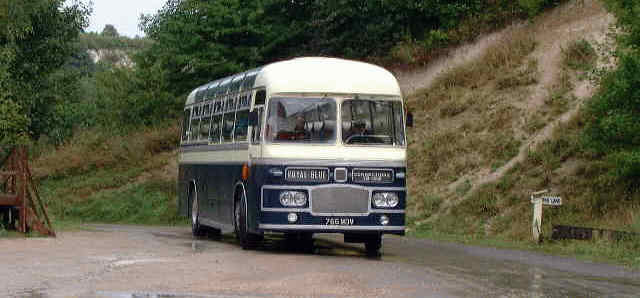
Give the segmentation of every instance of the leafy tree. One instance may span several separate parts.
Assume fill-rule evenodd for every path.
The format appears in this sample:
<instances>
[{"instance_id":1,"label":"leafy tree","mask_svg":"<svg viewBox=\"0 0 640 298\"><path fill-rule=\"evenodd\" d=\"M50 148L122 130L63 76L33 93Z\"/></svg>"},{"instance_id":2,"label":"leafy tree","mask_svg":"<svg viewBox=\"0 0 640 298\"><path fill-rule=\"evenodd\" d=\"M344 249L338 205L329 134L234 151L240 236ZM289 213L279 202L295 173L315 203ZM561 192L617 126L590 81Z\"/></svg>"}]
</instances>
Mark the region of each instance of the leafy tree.
<instances>
[{"instance_id":1,"label":"leafy tree","mask_svg":"<svg viewBox=\"0 0 640 298\"><path fill-rule=\"evenodd\" d=\"M607 75L601 83L601 88L589 103L587 111L587 124L584 135L587 147L596 152L607 157L614 165L613 176L623 180L629 185L630 189L640 190L640 90L637 86L640 86L640 22L638 16L640 12L640 2L633 0L606 0L608 7L617 15L619 25L625 30L620 40L618 68Z\"/></svg>"},{"instance_id":2,"label":"leafy tree","mask_svg":"<svg viewBox=\"0 0 640 298\"><path fill-rule=\"evenodd\" d=\"M115 27L111 24L106 24L101 34L101 35L111 37L118 37L119 35L119 34Z\"/></svg>"},{"instance_id":3,"label":"leafy tree","mask_svg":"<svg viewBox=\"0 0 640 298\"><path fill-rule=\"evenodd\" d=\"M143 17L141 26L144 31L154 42L150 49L144 52L144 57L137 62L141 68L151 68L156 64L166 71L167 78L176 94L182 94L197 84L231 73L240 71L263 63L275 55L271 54L287 42L290 36L301 30L301 28L291 30L290 21L285 20L283 15L271 15L267 12L277 4L283 4L287 1L231 0L217 1L169 0L157 14ZM295 5L296 1L292 1L285 8ZM279 21L273 21L275 16Z\"/></svg>"},{"instance_id":4,"label":"leafy tree","mask_svg":"<svg viewBox=\"0 0 640 298\"><path fill-rule=\"evenodd\" d=\"M73 51L73 41L87 24L89 10L83 3L75 2L65 6L63 0L34 0L30 1L0 0L0 28L0 76L0 139L3 144L23 141L29 136L37 136L48 131L47 124L52 115L50 96L58 91L57 86L51 83L51 75L63 66Z\"/></svg>"}]
</instances>

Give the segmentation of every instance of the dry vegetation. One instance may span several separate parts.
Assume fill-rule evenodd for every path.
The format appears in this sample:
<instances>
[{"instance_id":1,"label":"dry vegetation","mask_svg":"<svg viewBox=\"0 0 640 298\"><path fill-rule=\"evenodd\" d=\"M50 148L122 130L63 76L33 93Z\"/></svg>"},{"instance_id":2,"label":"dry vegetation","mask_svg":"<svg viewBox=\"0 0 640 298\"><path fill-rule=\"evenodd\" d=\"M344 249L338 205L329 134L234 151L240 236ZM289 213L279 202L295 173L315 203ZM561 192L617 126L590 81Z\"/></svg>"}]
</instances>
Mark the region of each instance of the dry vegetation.
<instances>
[{"instance_id":1,"label":"dry vegetation","mask_svg":"<svg viewBox=\"0 0 640 298\"><path fill-rule=\"evenodd\" d=\"M38 178L53 178L81 174L94 170L99 170L105 168L125 168L131 166L139 166L152 160L157 160L158 154L173 150L177 147L179 134L177 125L165 125L152 128L148 128L128 135L111 134L97 128L83 131L76 135L65 144L54 150L40 156L33 161L34 175Z\"/></svg>"},{"instance_id":2,"label":"dry vegetation","mask_svg":"<svg viewBox=\"0 0 640 298\"><path fill-rule=\"evenodd\" d=\"M537 18L528 24L515 26L506 33L478 59L443 73L428 89L420 90L408 98L408 105L414 112L416 128L410 131L409 158L410 169L409 184L412 201L409 208L410 214L420 224L432 221L440 221L439 228L484 234L501 230L499 219L514 220L509 214L523 215L511 207L511 202L522 201L522 193L538 187L522 188L522 183L507 196L514 186L504 187L501 176L510 176L528 161L527 153L535 144L534 139L546 137L551 123L575 110L583 99L574 96L576 83L585 78L584 73L593 68L597 55L586 36L590 33L582 24L606 15L603 8L593 0L583 5L573 2ZM579 32L568 39L558 39L558 31ZM522 229L512 234L522 238L527 233ZM484 221L479 221L470 214L483 214ZM601 20L605 24L593 30L606 29L607 21ZM495 195L502 190L500 199ZM504 188L496 190L498 184ZM450 215L439 219L442 214ZM537 175L532 181L540 179Z\"/></svg>"},{"instance_id":3,"label":"dry vegetation","mask_svg":"<svg viewBox=\"0 0 640 298\"><path fill-rule=\"evenodd\" d=\"M453 69L437 79L432 87L418 92L408 98L408 106L416 113L415 126L427 128L423 130L411 130L408 163L412 165L409 183L414 200L413 211L421 209L425 203L417 194L427 198L442 195L444 187L470 173L486 168L497 168L515 156L522 141L522 134L518 129L517 122L523 114L521 106L532 92L531 86L537 82L537 62L528 57L535 48L536 43L529 31L517 29L505 35L505 38L489 48L484 56L467 65ZM464 187L460 187L457 192L464 194Z\"/></svg>"}]
</instances>

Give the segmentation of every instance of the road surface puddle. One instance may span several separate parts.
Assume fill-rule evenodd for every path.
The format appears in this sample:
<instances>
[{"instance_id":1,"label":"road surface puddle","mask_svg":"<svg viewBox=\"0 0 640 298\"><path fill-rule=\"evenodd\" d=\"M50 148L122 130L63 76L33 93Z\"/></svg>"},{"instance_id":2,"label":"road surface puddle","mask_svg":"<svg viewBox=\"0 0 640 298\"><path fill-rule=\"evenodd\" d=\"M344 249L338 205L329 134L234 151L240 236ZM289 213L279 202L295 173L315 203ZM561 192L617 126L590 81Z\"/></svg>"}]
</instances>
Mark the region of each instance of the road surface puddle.
<instances>
[{"instance_id":1,"label":"road surface puddle","mask_svg":"<svg viewBox=\"0 0 640 298\"><path fill-rule=\"evenodd\" d=\"M120 260L110 263L114 267L120 267L134 265L139 264L158 263L162 263L171 262L171 261L167 259L153 258L150 258L146 259L130 259Z\"/></svg>"},{"instance_id":2,"label":"road surface puddle","mask_svg":"<svg viewBox=\"0 0 640 298\"><path fill-rule=\"evenodd\" d=\"M221 297L266 297L263 295L259 296L243 294L231 294L227 293L213 294L205 294L207 295L200 294L178 293L163 293L141 292L117 292L99 291L101 292L96 292L94 297L99 298L197 298L210 297L214 298Z\"/></svg>"}]
</instances>

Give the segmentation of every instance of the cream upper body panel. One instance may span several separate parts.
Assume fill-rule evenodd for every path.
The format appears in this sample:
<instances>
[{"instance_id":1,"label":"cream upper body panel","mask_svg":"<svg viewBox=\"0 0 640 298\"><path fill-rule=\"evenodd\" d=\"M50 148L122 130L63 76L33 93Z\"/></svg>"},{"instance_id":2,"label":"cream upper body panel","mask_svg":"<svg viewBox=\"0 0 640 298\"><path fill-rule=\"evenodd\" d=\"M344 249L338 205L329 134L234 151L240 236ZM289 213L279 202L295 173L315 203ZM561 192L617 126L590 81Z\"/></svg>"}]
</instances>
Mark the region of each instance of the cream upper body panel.
<instances>
[{"instance_id":1,"label":"cream upper body panel","mask_svg":"<svg viewBox=\"0 0 640 298\"><path fill-rule=\"evenodd\" d=\"M256 78L255 86L266 86L268 94L287 93L310 93L321 94L325 93L336 94L367 94L401 96L400 88L394 76L388 71L381 67L366 63L334 58L309 57L294 59L270 64L261 69Z\"/></svg>"}]
</instances>

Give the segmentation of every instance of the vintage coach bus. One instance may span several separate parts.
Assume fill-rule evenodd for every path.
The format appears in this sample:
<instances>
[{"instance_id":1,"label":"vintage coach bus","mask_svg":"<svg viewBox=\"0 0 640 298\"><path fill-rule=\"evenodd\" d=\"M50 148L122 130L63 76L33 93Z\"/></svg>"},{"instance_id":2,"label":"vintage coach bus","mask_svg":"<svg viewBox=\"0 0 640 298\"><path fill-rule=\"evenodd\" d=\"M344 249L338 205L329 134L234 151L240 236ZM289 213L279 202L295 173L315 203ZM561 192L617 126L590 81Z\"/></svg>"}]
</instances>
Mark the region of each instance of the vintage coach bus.
<instances>
[{"instance_id":1,"label":"vintage coach bus","mask_svg":"<svg viewBox=\"0 0 640 298\"><path fill-rule=\"evenodd\" d=\"M279 62L211 82L193 90L186 100L180 148L178 189L180 209L183 215L191 216L193 235L201 235L205 229L215 232L234 230L243 248L251 248L257 245L265 232L278 232L302 239L311 239L313 233L343 233L345 241L365 243L368 253L378 253L381 246L382 235L386 233L404 235L406 196L406 147L404 107L399 85L391 73L380 67L366 63L332 58L313 58L309 57Z\"/></svg>"}]
</instances>

